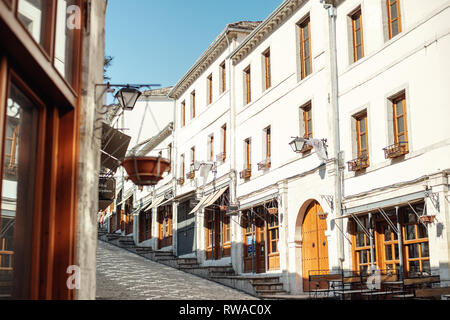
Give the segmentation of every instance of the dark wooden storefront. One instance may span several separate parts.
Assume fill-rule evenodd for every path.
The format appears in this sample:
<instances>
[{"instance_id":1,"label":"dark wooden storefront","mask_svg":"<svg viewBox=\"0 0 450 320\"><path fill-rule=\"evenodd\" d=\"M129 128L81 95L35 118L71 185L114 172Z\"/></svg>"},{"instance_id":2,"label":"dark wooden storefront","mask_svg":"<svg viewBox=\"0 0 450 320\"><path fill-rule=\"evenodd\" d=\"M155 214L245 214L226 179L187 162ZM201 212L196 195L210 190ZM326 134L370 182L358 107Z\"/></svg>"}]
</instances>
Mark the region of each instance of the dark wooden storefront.
<instances>
[{"instance_id":1,"label":"dark wooden storefront","mask_svg":"<svg viewBox=\"0 0 450 320\"><path fill-rule=\"evenodd\" d=\"M172 245L173 238L172 213L172 203L167 205L159 206L157 210L157 219L159 228L158 235L158 248L162 248L167 247Z\"/></svg>"},{"instance_id":2,"label":"dark wooden storefront","mask_svg":"<svg viewBox=\"0 0 450 320\"><path fill-rule=\"evenodd\" d=\"M188 254L193 253L195 249L194 247L195 243L195 215L188 213L195 207L196 202L191 199L179 203L177 213L177 255L180 256Z\"/></svg>"},{"instance_id":3,"label":"dark wooden storefront","mask_svg":"<svg viewBox=\"0 0 450 320\"><path fill-rule=\"evenodd\" d=\"M67 5L77 5L81 10L81 28L65 31L64 69L58 70L55 64L55 47L57 27L56 1L46 1L46 5L41 8L42 14L41 36L37 39L27 28L26 20L18 13L17 0L0 1L0 151L2 163L0 167L2 203L0 215L0 255L1 259L0 280L2 298L25 299L74 299L74 291L67 287L67 267L75 264L76 239L79 129L80 125L82 36L84 28L84 1L67 1ZM13 199L7 194L13 189L15 195Z\"/></svg>"}]
</instances>

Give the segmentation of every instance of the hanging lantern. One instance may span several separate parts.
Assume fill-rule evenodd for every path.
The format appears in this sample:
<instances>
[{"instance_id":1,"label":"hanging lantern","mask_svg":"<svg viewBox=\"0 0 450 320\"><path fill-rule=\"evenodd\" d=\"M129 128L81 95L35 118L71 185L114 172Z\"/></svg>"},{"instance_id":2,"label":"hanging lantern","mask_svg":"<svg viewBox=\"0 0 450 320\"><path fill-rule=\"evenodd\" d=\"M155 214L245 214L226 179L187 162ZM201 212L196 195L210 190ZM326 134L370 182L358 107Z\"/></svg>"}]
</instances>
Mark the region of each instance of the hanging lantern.
<instances>
[{"instance_id":1,"label":"hanging lantern","mask_svg":"<svg viewBox=\"0 0 450 320\"><path fill-rule=\"evenodd\" d=\"M141 95L142 94L138 89L134 88L127 86L127 87L120 89L117 93L115 97L117 98L122 109L132 111L137 101Z\"/></svg>"}]
</instances>

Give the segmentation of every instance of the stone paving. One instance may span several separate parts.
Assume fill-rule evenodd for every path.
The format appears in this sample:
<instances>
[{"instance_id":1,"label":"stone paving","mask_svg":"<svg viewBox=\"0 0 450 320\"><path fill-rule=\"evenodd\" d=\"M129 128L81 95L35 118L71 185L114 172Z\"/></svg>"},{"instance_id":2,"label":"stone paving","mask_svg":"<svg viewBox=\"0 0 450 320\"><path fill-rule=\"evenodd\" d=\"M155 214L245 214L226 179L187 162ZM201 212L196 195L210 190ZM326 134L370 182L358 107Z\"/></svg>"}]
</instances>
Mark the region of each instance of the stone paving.
<instances>
[{"instance_id":1,"label":"stone paving","mask_svg":"<svg viewBox=\"0 0 450 320\"><path fill-rule=\"evenodd\" d=\"M97 255L97 289L96 296L98 300L258 300L257 298L246 294L242 292L222 285L149 260L125 250L98 240Z\"/></svg>"}]
</instances>

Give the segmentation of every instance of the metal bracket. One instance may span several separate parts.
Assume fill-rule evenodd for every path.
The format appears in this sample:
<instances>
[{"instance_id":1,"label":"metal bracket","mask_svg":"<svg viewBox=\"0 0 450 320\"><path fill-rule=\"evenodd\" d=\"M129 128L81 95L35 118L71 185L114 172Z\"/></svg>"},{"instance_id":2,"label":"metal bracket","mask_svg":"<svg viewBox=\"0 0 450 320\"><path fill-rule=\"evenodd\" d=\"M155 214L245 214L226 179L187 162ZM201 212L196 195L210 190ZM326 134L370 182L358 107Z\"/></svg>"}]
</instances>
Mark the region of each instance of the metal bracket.
<instances>
[{"instance_id":1,"label":"metal bracket","mask_svg":"<svg viewBox=\"0 0 450 320\"><path fill-rule=\"evenodd\" d=\"M420 218L420 217L413 207L411 205L409 201L408 204L417 217L419 221L425 228L427 231L427 225L425 225L425 224ZM424 204L423 215L425 214L426 210L426 201Z\"/></svg>"},{"instance_id":2,"label":"metal bracket","mask_svg":"<svg viewBox=\"0 0 450 320\"><path fill-rule=\"evenodd\" d=\"M362 223L357 217L355 214L351 213L351 215L352 217L359 226L363 231L366 235L366 236L370 238L372 237L370 233Z\"/></svg>"},{"instance_id":3,"label":"metal bracket","mask_svg":"<svg viewBox=\"0 0 450 320\"><path fill-rule=\"evenodd\" d=\"M378 210L381 214L383 217L388 223L392 229L397 235L399 234L399 230L397 228L390 219L384 210L380 208L378 208Z\"/></svg>"},{"instance_id":4,"label":"metal bracket","mask_svg":"<svg viewBox=\"0 0 450 320\"><path fill-rule=\"evenodd\" d=\"M430 190L426 190L425 192L425 196L429 198L433 204L433 205L438 212L440 212L439 194L438 193L434 193Z\"/></svg>"},{"instance_id":5,"label":"metal bracket","mask_svg":"<svg viewBox=\"0 0 450 320\"><path fill-rule=\"evenodd\" d=\"M327 203L332 211L334 211L334 197L330 195L320 195Z\"/></svg>"}]
</instances>

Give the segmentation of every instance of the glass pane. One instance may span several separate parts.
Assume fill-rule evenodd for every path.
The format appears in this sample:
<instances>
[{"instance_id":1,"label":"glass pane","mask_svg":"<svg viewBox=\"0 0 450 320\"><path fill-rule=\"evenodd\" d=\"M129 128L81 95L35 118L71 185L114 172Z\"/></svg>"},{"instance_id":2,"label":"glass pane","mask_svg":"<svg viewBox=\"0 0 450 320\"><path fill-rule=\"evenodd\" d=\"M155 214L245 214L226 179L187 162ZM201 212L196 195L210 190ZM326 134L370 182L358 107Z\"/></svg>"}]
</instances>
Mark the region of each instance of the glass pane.
<instances>
[{"instance_id":1,"label":"glass pane","mask_svg":"<svg viewBox=\"0 0 450 320\"><path fill-rule=\"evenodd\" d=\"M407 225L406 228L406 239L408 240L412 240L416 238L415 235L415 225Z\"/></svg>"},{"instance_id":2,"label":"glass pane","mask_svg":"<svg viewBox=\"0 0 450 320\"><path fill-rule=\"evenodd\" d=\"M366 150L367 149L366 136L367 135L363 134L360 137L360 142L361 148L362 150Z\"/></svg>"},{"instance_id":3,"label":"glass pane","mask_svg":"<svg viewBox=\"0 0 450 320\"><path fill-rule=\"evenodd\" d=\"M394 36L398 34L399 32L398 20L397 20L393 22L392 22L391 26L392 30L392 36Z\"/></svg>"},{"instance_id":4,"label":"glass pane","mask_svg":"<svg viewBox=\"0 0 450 320\"><path fill-rule=\"evenodd\" d=\"M386 244L385 249L386 260L393 260L392 251L392 247L391 245L387 245Z\"/></svg>"},{"instance_id":5,"label":"glass pane","mask_svg":"<svg viewBox=\"0 0 450 320\"><path fill-rule=\"evenodd\" d=\"M397 129L398 133L403 133L405 129L404 124L404 118L403 116L398 118L397 119Z\"/></svg>"},{"instance_id":6,"label":"glass pane","mask_svg":"<svg viewBox=\"0 0 450 320\"><path fill-rule=\"evenodd\" d=\"M28 263L29 257L23 254L31 249L32 222L33 217L34 169L36 149L37 125L37 111L33 103L12 83L7 106L6 132L15 132L16 145L14 150L5 149L5 153L11 154L10 161L3 163L4 167L2 187L2 196L0 216L0 282L5 285L0 286L0 299L10 297L12 293L12 284L15 267L15 256L20 255L22 263ZM19 274L15 278L26 283L29 274ZM15 230L21 230L24 234L15 234ZM20 238L20 242L14 242Z\"/></svg>"},{"instance_id":7,"label":"glass pane","mask_svg":"<svg viewBox=\"0 0 450 320\"><path fill-rule=\"evenodd\" d=\"M365 246L364 235L365 234L360 233L358 234L357 235L357 239L356 246L359 247Z\"/></svg>"},{"instance_id":8,"label":"glass pane","mask_svg":"<svg viewBox=\"0 0 450 320\"><path fill-rule=\"evenodd\" d=\"M429 262L429 260L426 260L422 261L422 272L424 273L431 274L430 260Z\"/></svg>"},{"instance_id":9,"label":"glass pane","mask_svg":"<svg viewBox=\"0 0 450 320\"><path fill-rule=\"evenodd\" d=\"M391 9L391 20L392 20L398 17L397 7L397 3L394 3L390 5Z\"/></svg>"},{"instance_id":10,"label":"glass pane","mask_svg":"<svg viewBox=\"0 0 450 320\"><path fill-rule=\"evenodd\" d=\"M396 115L399 116L403 114L403 109L402 102L397 102L396 105Z\"/></svg>"},{"instance_id":11,"label":"glass pane","mask_svg":"<svg viewBox=\"0 0 450 320\"><path fill-rule=\"evenodd\" d=\"M357 58L358 60L362 58L363 57L362 46L361 44L359 47L358 45L356 52L357 50Z\"/></svg>"},{"instance_id":12,"label":"glass pane","mask_svg":"<svg viewBox=\"0 0 450 320\"><path fill-rule=\"evenodd\" d=\"M429 257L429 245L427 241L426 243L422 243L420 244L421 250L421 256L422 258L427 257Z\"/></svg>"},{"instance_id":13,"label":"glass pane","mask_svg":"<svg viewBox=\"0 0 450 320\"><path fill-rule=\"evenodd\" d=\"M80 16L80 12L69 10L73 8L79 8L76 6L77 0L57 0L57 16L56 27L55 50L54 64L56 68L70 84L73 84L73 76L74 52L75 48L74 44L75 36L75 31L80 29L79 22L81 18Z\"/></svg>"},{"instance_id":14,"label":"glass pane","mask_svg":"<svg viewBox=\"0 0 450 320\"><path fill-rule=\"evenodd\" d=\"M399 249L398 244L395 244L394 247L395 252L394 255L395 253L395 258L398 259L399 255Z\"/></svg>"},{"instance_id":15,"label":"glass pane","mask_svg":"<svg viewBox=\"0 0 450 320\"><path fill-rule=\"evenodd\" d=\"M45 42L46 26L48 7L49 4L47 0L18 0L18 18L38 43L43 46Z\"/></svg>"},{"instance_id":16,"label":"glass pane","mask_svg":"<svg viewBox=\"0 0 450 320\"><path fill-rule=\"evenodd\" d=\"M355 29L360 29L360 13L356 13L358 14L355 14L354 18L355 24Z\"/></svg>"},{"instance_id":17,"label":"glass pane","mask_svg":"<svg viewBox=\"0 0 450 320\"><path fill-rule=\"evenodd\" d=\"M410 261L409 263L409 267L410 273L415 274L419 274L420 272L420 261Z\"/></svg>"},{"instance_id":18,"label":"glass pane","mask_svg":"<svg viewBox=\"0 0 450 320\"><path fill-rule=\"evenodd\" d=\"M310 56L310 47L309 40L308 40L304 42L304 57L307 58Z\"/></svg>"},{"instance_id":19,"label":"glass pane","mask_svg":"<svg viewBox=\"0 0 450 320\"><path fill-rule=\"evenodd\" d=\"M418 238L428 238L428 233L426 228L425 228L421 223L417 225L418 227Z\"/></svg>"},{"instance_id":20,"label":"glass pane","mask_svg":"<svg viewBox=\"0 0 450 320\"><path fill-rule=\"evenodd\" d=\"M419 258L419 254L420 244L413 244L408 246L409 248L409 258Z\"/></svg>"},{"instance_id":21,"label":"glass pane","mask_svg":"<svg viewBox=\"0 0 450 320\"><path fill-rule=\"evenodd\" d=\"M305 74L306 76L312 73L311 72L310 58L309 58L305 60Z\"/></svg>"},{"instance_id":22,"label":"glass pane","mask_svg":"<svg viewBox=\"0 0 450 320\"><path fill-rule=\"evenodd\" d=\"M360 127L360 132L366 132L366 119L365 117L363 118L360 120L359 119Z\"/></svg>"},{"instance_id":23,"label":"glass pane","mask_svg":"<svg viewBox=\"0 0 450 320\"><path fill-rule=\"evenodd\" d=\"M357 30L355 33L356 40L356 44L358 45L361 44L361 30Z\"/></svg>"}]
</instances>

